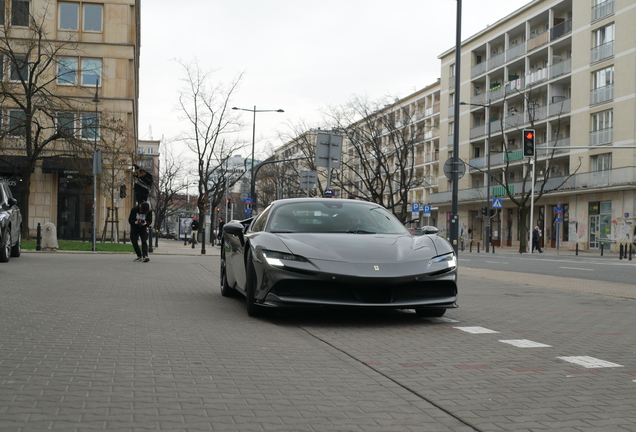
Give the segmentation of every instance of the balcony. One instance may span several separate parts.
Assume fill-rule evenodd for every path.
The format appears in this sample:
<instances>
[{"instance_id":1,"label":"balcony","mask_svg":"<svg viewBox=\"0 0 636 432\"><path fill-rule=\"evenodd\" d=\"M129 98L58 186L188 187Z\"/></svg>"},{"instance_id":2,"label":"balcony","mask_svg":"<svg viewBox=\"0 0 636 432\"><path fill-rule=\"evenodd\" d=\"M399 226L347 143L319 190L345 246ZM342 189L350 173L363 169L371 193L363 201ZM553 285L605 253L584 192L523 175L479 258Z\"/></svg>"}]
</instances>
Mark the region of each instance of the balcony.
<instances>
[{"instance_id":1,"label":"balcony","mask_svg":"<svg viewBox=\"0 0 636 432\"><path fill-rule=\"evenodd\" d=\"M504 64L506 60L506 58L505 53L500 53L494 55L488 59L488 69L491 70L500 66Z\"/></svg>"},{"instance_id":2,"label":"balcony","mask_svg":"<svg viewBox=\"0 0 636 432\"><path fill-rule=\"evenodd\" d=\"M523 90L525 87L525 79L526 78L522 77L515 80L512 80L506 83L505 90L506 95L515 92Z\"/></svg>"},{"instance_id":3,"label":"balcony","mask_svg":"<svg viewBox=\"0 0 636 432\"><path fill-rule=\"evenodd\" d=\"M612 84L591 90L591 99L590 104L596 104L612 100L614 96L613 94L614 86L615 85Z\"/></svg>"},{"instance_id":4,"label":"balcony","mask_svg":"<svg viewBox=\"0 0 636 432\"><path fill-rule=\"evenodd\" d=\"M548 43L549 41L550 32L547 31L540 34L534 35L527 42L527 50L528 52L539 47L544 45Z\"/></svg>"},{"instance_id":5,"label":"balcony","mask_svg":"<svg viewBox=\"0 0 636 432\"><path fill-rule=\"evenodd\" d=\"M488 63L484 61L484 62L479 63L471 68L471 77L474 77L483 73L487 71Z\"/></svg>"},{"instance_id":6,"label":"balcony","mask_svg":"<svg viewBox=\"0 0 636 432\"><path fill-rule=\"evenodd\" d=\"M513 114L506 116L504 121L505 127L506 129L510 128L514 128L526 123L524 111L520 112L517 112Z\"/></svg>"},{"instance_id":7,"label":"balcony","mask_svg":"<svg viewBox=\"0 0 636 432\"><path fill-rule=\"evenodd\" d=\"M558 24L550 29L550 40L552 41L559 38L572 32L572 19L567 20L562 22Z\"/></svg>"},{"instance_id":8,"label":"balcony","mask_svg":"<svg viewBox=\"0 0 636 432\"><path fill-rule=\"evenodd\" d=\"M546 119L548 116L548 107L549 106L546 105L542 106L535 106L532 110L530 115L532 115L534 121L538 121Z\"/></svg>"},{"instance_id":9,"label":"balcony","mask_svg":"<svg viewBox=\"0 0 636 432\"><path fill-rule=\"evenodd\" d=\"M571 99L563 99L560 101L554 102L549 105L548 111L550 116L558 116L562 114L569 113L571 110Z\"/></svg>"},{"instance_id":10,"label":"balcony","mask_svg":"<svg viewBox=\"0 0 636 432\"><path fill-rule=\"evenodd\" d=\"M450 105L448 108L448 116L449 118L453 118L455 114L455 107L454 105Z\"/></svg>"},{"instance_id":11,"label":"balcony","mask_svg":"<svg viewBox=\"0 0 636 432\"><path fill-rule=\"evenodd\" d=\"M562 61L557 63L553 63L549 68L550 74L551 79L571 72L572 62L571 58Z\"/></svg>"},{"instance_id":12,"label":"balcony","mask_svg":"<svg viewBox=\"0 0 636 432\"><path fill-rule=\"evenodd\" d=\"M500 86L496 87L495 87L488 92L488 98L492 101L500 99L504 97L505 93L505 86L498 85Z\"/></svg>"},{"instance_id":13,"label":"balcony","mask_svg":"<svg viewBox=\"0 0 636 432\"><path fill-rule=\"evenodd\" d=\"M611 143L613 140L613 128L609 128L590 132L590 146L596 146Z\"/></svg>"},{"instance_id":14,"label":"balcony","mask_svg":"<svg viewBox=\"0 0 636 432\"><path fill-rule=\"evenodd\" d=\"M538 69L526 75L526 85L529 86L535 83L547 80L548 78L548 69Z\"/></svg>"},{"instance_id":15,"label":"balcony","mask_svg":"<svg viewBox=\"0 0 636 432\"><path fill-rule=\"evenodd\" d=\"M614 0L608 0L604 2L596 5L592 7L592 21L596 21L601 19L609 15L614 13Z\"/></svg>"},{"instance_id":16,"label":"balcony","mask_svg":"<svg viewBox=\"0 0 636 432\"><path fill-rule=\"evenodd\" d=\"M514 45L509 49L506 52L506 61L510 61L523 55L526 51L526 43L524 42L520 44Z\"/></svg>"},{"instance_id":17,"label":"balcony","mask_svg":"<svg viewBox=\"0 0 636 432\"><path fill-rule=\"evenodd\" d=\"M485 125L480 125L474 127L470 129L470 139L474 139L478 137L483 136L486 134L486 130Z\"/></svg>"},{"instance_id":18,"label":"balcony","mask_svg":"<svg viewBox=\"0 0 636 432\"><path fill-rule=\"evenodd\" d=\"M485 104L486 102L484 93L481 93L471 97L471 103L474 104Z\"/></svg>"},{"instance_id":19,"label":"balcony","mask_svg":"<svg viewBox=\"0 0 636 432\"><path fill-rule=\"evenodd\" d=\"M636 184L636 167L626 167L611 170L581 173L573 175L569 178L565 176L551 177L546 184L546 191L588 191L592 189L600 189L628 187L633 188ZM475 202L483 202L487 194L486 186L478 188L464 189L458 191L458 201L466 203ZM434 193L429 196L429 204L450 205L451 201L451 191ZM530 189L530 182L524 182L510 183L509 190L513 191L513 195L520 195L522 191L527 194ZM535 192L543 185L544 180L538 180L535 186ZM493 192L498 187L505 193L505 188L500 186L493 186L490 191Z\"/></svg>"},{"instance_id":20,"label":"balcony","mask_svg":"<svg viewBox=\"0 0 636 432\"><path fill-rule=\"evenodd\" d=\"M611 41L596 47L592 48L591 53L591 62L597 62L614 55L614 41Z\"/></svg>"}]
</instances>

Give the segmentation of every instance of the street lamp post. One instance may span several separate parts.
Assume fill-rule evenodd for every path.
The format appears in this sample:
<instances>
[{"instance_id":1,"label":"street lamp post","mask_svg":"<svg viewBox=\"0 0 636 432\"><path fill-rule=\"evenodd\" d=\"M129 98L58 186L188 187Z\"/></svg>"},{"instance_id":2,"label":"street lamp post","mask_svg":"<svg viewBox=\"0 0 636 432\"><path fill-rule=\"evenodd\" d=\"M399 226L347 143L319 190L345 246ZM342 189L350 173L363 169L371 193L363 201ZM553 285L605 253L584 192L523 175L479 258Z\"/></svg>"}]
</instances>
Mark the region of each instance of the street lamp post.
<instances>
[{"instance_id":1,"label":"street lamp post","mask_svg":"<svg viewBox=\"0 0 636 432\"><path fill-rule=\"evenodd\" d=\"M485 112L487 132L487 203L486 226L486 239L485 250L488 254L490 243L490 225L491 221L490 217L491 207L491 200L490 196L491 184L491 137L490 116L491 102L489 98L487 103L483 104L460 102L460 105L480 106L485 108Z\"/></svg>"},{"instance_id":2,"label":"street lamp post","mask_svg":"<svg viewBox=\"0 0 636 432\"><path fill-rule=\"evenodd\" d=\"M276 112L283 113L284 111L283 109L271 110L257 110L255 105L252 109L248 109L236 107L231 108L234 110L239 110L253 112L253 134L252 138L251 159L251 180L250 199L252 199L252 209L255 210L256 206L255 187L254 174L255 142L255 130L256 112Z\"/></svg>"}]
</instances>

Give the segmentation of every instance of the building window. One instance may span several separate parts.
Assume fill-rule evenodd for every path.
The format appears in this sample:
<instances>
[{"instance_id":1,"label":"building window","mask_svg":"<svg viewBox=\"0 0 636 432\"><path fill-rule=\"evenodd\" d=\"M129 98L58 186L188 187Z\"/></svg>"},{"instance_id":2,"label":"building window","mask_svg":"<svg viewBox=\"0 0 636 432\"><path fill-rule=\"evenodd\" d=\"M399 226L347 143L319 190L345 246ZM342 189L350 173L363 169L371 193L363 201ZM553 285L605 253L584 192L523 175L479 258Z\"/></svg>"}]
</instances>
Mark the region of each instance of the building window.
<instances>
[{"instance_id":1,"label":"building window","mask_svg":"<svg viewBox=\"0 0 636 432\"><path fill-rule=\"evenodd\" d=\"M99 138L99 115L95 113L85 113L81 115L81 138L88 140L94 140Z\"/></svg>"},{"instance_id":2,"label":"building window","mask_svg":"<svg viewBox=\"0 0 636 432\"><path fill-rule=\"evenodd\" d=\"M592 82L593 89L591 93L591 103L594 104L608 101L613 99L614 79L614 66L611 66L593 73L593 84Z\"/></svg>"},{"instance_id":3,"label":"building window","mask_svg":"<svg viewBox=\"0 0 636 432\"><path fill-rule=\"evenodd\" d=\"M4 0L0 0L0 25L4 25L5 23L5 13L6 7L5 2Z\"/></svg>"},{"instance_id":4,"label":"building window","mask_svg":"<svg viewBox=\"0 0 636 432\"><path fill-rule=\"evenodd\" d=\"M79 26L79 4L75 3L59 3L59 30L78 30Z\"/></svg>"},{"instance_id":5,"label":"building window","mask_svg":"<svg viewBox=\"0 0 636 432\"><path fill-rule=\"evenodd\" d=\"M23 81L28 81L28 60L26 55L15 55L14 57L9 59L10 65L10 80L18 82Z\"/></svg>"},{"instance_id":6,"label":"building window","mask_svg":"<svg viewBox=\"0 0 636 432\"><path fill-rule=\"evenodd\" d=\"M103 6L94 4L85 4L83 7L84 16L83 14L83 31L102 32L102 24Z\"/></svg>"},{"instance_id":7,"label":"building window","mask_svg":"<svg viewBox=\"0 0 636 432\"><path fill-rule=\"evenodd\" d=\"M102 61L99 59L82 59L82 80L81 84L84 86L94 86L99 84L101 75Z\"/></svg>"},{"instance_id":8,"label":"building window","mask_svg":"<svg viewBox=\"0 0 636 432\"><path fill-rule=\"evenodd\" d=\"M58 59L58 68L57 83L64 85L73 85L77 84L77 77L78 59L73 57L62 57Z\"/></svg>"},{"instance_id":9,"label":"building window","mask_svg":"<svg viewBox=\"0 0 636 432\"><path fill-rule=\"evenodd\" d=\"M26 114L21 110L10 110L8 118L9 124L9 129L8 134L11 136L15 136L22 137L26 136Z\"/></svg>"},{"instance_id":10,"label":"building window","mask_svg":"<svg viewBox=\"0 0 636 432\"><path fill-rule=\"evenodd\" d=\"M138 147L138 154L143 154L144 152L144 148L142 147Z\"/></svg>"},{"instance_id":11,"label":"building window","mask_svg":"<svg viewBox=\"0 0 636 432\"><path fill-rule=\"evenodd\" d=\"M614 23L603 27L593 32L592 62L596 62L614 55L615 25Z\"/></svg>"},{"instance_id":12,"label":"building window","mask_svg":"<svg viewBox=\"0 0 636 432\"><path fill-rule=\"evenodd\" d=\"M29 26L29 1L19 0L12 0L11 5L11 24L14 26Z\"/></svg>"},{"instance_id":13,"label":"building window","mask_svg":"<svg viewBox=\"0 0 636 432\"><path fill-rule=\"evenodd\" d=\"M57 132L65 137L70 138L75 136L75 114L68 112L58 112L56 116L56 120Z\"/></svg>"},{"instance_id":14,"label":"building window","mask_svg":"<svg viewBox=\"0 0 636 432\"><path fill-rule=\"evenodd\" d=\"M592 121L590 137L590 145L599 145L611 143L613 139L613 110L600 112L592 115L591 119Z\"/></svg>"},{"instance_id":15,"label":"building window","mask_svg":"<svg viewBox=\"0 0 636 432\"><path fill-rule=\"evenodd\" d=\"M155 150L151 147L150 146L147 150L147 154L153 154L153 150Z\"/></svg>"}]
</instances>

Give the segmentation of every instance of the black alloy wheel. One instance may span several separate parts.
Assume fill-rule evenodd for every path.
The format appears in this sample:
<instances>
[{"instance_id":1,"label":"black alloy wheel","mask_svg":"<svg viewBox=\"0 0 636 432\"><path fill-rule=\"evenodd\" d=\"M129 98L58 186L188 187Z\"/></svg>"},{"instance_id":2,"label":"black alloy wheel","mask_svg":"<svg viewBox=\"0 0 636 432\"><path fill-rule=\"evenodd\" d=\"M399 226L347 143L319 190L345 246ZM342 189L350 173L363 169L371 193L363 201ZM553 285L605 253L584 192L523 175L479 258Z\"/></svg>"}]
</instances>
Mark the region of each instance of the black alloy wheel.
<instances>
[{"instance_id":1,"label":"black alloy wheel","mask_svg":"<svg viewBox=\"0 0 636 432\"><path fill-rule=\"evenodd\" d=\"M0 262L9 262L11 255L11 242L10 227L7 226L3 232L0 238Z\"/></svg>"}]
</instances>

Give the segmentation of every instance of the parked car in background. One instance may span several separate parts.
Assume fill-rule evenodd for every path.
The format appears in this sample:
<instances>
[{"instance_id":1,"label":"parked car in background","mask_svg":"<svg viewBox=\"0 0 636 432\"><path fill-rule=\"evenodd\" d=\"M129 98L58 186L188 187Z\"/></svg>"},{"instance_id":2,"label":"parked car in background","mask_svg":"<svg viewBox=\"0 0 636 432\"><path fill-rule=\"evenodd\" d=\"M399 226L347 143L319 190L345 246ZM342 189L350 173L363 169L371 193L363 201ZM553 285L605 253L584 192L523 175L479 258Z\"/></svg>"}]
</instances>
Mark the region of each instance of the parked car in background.
<instances>
[{"instance_id":1,"label":"parked car in background","mask_svg":"<svg viewBox=\"0 0 636 432\"><path fill-rule=\"evenodd\" d=\"M0 262L8 262L11 257L19 257L21 254L21 240L22 218L20 210L15 199L12 194L6 179L0 179Z\"/></svg>"}]
</instances>

